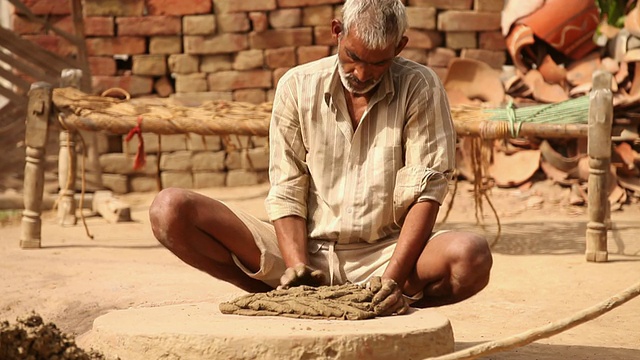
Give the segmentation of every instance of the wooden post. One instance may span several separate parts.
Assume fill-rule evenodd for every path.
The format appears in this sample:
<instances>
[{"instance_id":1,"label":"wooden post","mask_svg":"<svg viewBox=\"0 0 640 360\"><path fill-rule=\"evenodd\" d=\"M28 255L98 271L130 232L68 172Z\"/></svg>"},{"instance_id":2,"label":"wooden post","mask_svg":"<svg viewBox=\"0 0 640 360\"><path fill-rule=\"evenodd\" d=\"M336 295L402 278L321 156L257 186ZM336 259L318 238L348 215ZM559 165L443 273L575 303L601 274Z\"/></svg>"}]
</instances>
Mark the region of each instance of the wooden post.
<instances>
[{"instance_id":1,"label":"wooden post","mask_svg":"<svg viewBox=\"0 0 640 360\"><path fill-rule=\"evenodd\" d=\"M77 223L76 210L76 204L74 199L77 167L77 157L75 149L75 131L70 131L62 128L59 138L60 142L58 165L58 174L60 193L57 216L59 225L74 225ZM61 87L79 87L82 75L81 70L75 69L64 69L61 75Z\"/></svg>"},{"instance_id":2,"label":"wooden post","mask_svg":"<svg viewBox=\"0 0 640 360\"><path fill-rule=\"evenodd\" d=\"M42 82L32 84L28 95L29 99L27 109L25 138L26 150L24 180L24 209L21 224L21 232L20 245L22 249L33 248L39 248L41 244L41 217L44 182L44 159L47 140L49 119L52 103L52 85Z\"/></svg>"},{"instance_id":3,"label":"wooden post","mask_svg":"<svg viewBox=\"0 0 640 360\"><path fill-rule=\"evenodd\" d=\"M608 258L607 246L608 212L609 212L607 179L609 175L611 152L611 133L613 117L613 96L611 90L612 75L604 71L597 71L593 76L593 89L590 95L589 118L588 150L590 171L588 182L588 207L589 219L586 232L586 261L601 262L606 262Z\"/></svg>"}]
</instances>

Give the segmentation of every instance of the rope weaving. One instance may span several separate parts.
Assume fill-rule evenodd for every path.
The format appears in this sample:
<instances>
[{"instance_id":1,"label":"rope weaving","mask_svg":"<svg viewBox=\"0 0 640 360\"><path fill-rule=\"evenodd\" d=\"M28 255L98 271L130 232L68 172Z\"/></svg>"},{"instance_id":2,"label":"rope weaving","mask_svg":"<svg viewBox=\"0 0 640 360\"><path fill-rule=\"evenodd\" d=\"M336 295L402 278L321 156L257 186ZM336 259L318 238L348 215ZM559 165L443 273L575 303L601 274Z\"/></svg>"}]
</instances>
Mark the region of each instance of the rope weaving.
<instances>
[{"instance_id":1,"label":"rope weaving","mask_svg":"<svg viewBox=\"0 0 640 360\"><path fill-rule=\"evenodd\" d=\"M239 102L215 101L207 102L197 107L182 106L166 99L140 99L122 100L110 97L92 96L72 88L55 88L53 92L53 101L59 111L65 113L68 128L76 130L105 131L115 134L126 134L137 126L137 118L143 116L145 131L162 135L192 133L203 135L246 135L267 136L272 107L271 102L258 105ZM452 107L451 111L457 134L463 136L479 136L486 139L495 139L520 136L534 136L550 138L587 137L588 131L587 119L589 98L586 96L555 104L532 106L512 109L508 108L494 109L466 106Z\"/></svg>"},{"instance_id":2,"label":"rope weaving","mask_svg":"<svg viewBox=\"0 0 640 360\"><path fill-rule=\"evenodd\" d=\"M295 318L316 319L351 320L361 320L373 318L377 315L370 304L374 294L363 286L352 284L343 285L325 286L316 287L306 286L293 287L288 289L274 290L264 293L247 294L228 302L221 303L219 307L222 314L231 314L253 316L281 316Z\"/></svg>"}]
</instances>

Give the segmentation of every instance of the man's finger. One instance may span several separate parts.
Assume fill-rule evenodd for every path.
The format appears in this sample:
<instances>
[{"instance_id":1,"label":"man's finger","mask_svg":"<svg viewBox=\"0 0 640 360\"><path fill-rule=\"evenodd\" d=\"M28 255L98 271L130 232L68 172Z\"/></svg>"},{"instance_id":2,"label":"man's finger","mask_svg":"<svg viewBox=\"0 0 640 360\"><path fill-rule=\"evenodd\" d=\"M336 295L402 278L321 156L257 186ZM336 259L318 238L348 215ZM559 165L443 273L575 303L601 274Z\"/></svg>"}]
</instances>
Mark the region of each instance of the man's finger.
<instances>
[{"instance_id":1,"label":"man's finger","mask_svg":"<svg viewBox=\"0 0 640 360\"><path fill-rule=\"evenodd\" d=\"M382 282L381 277L377 276L370 278L369 285L370 289L374 294L378 292L381 288L382 286Z\"/></svg>"},{"instance_id":2,"label":"man's finger","mask_svg":"<svg viewBox=\"0 0 640 360\"><path fill-rule=\"evenodd\" d=\"M395 309L397 308L397 304L399 301L398 297L396 293L390 293L387 297L375 305L374 311L379 314L388 315L392 314Z\"/></svg>"},{"instance_id":3,"label":"man's finger","mask_svg":"<svg viewBox=\"0 0 640 360\"><path fill-rule=\"evenodd\" d=\"M321 285L325 283L325 277L324 273L320 270L313 270L310 275L315 285Z\"/></svg>"},{"instance_id":4,"label":"man's finger","mask_svg":"<svg viewBox=\"0 0 640 360\"><path fill-rule=\"evenodd\" d=\"M289 286L296 278L296 274L293 268L287 268L282 276L281 275L280 282L281 286Z\"/></svg>"},{"instance_id":5,"label":"man's finger","mask_svg":"<svg viewBox=\"0 0 640 360\"><path fill-rule=\"evenodd\" d=\"M303 264L298 264L300 265L296 265L293 269L297 278L302 278L309 273L308 268Z\"/></svg>"},{"instance_id":6,"label":"man's finger","mask_svg":"<svg viewBox=\"0 0 640 360\"><path fill-rule=\"evenodd\" d=\"M375 294L372 300L372 304L375 305L387 298L391 293L395 291L397 287L397 283L392 280L388 279L384 281L383 281L381 289L376 293Z\"/></svg>"}]
</instances>

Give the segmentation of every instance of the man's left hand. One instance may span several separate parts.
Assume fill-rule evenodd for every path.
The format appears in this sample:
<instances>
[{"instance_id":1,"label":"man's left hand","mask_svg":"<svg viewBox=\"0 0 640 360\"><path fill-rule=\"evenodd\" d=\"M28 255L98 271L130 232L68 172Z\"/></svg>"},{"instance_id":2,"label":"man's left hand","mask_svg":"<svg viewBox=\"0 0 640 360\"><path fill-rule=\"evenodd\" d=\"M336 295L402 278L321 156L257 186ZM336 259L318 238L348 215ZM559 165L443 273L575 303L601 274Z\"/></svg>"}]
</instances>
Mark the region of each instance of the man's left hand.
<instances>
[{"instance_id":1,"label":"man's left hand","mask_svg":"<svg viewBox=\"0 0 640 360\"><path fill-rule=\"evenodd\" d=\"M401 315L406 313L409 309L409 305L403 295L402 290L398 284L393 279L377 277L372 277L369 283L369 288L374 294L372 301L373 310L377 315L381 315L383 316L396 314Z\"/></svg>"}]
</instances>

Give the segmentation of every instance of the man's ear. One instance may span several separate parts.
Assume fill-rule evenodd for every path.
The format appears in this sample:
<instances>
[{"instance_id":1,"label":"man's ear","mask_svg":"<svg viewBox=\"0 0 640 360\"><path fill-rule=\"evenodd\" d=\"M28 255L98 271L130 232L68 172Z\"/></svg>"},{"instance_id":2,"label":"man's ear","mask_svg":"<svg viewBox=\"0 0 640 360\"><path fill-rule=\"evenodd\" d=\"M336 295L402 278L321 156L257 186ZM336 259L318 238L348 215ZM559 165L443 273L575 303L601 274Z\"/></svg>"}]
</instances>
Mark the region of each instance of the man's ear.
<instances>
[{"instance_id":1,"label":"man's ear","mask_svg":"<svg viewBox=\"0 0 640 360\"><path fill-rule=\"evenodd\" d=\"M342 25L341 21L337 20L338 19L333 19L331 23L331 29L332 37L335 42L337 42L342 33L343 29L343 25Z\"/></svg>"},{"instance_id":2,"label":"man's ear","mask_svg":"<svg viewBox=\"0 0 640 360\"><path fill-rule=\"evenodd\" d=\"M407 44L409 39L408 38L407 36L403 36L400 41L395 51L395 55L397 55L404 49Z\"/></svg>"}]
</instances>

